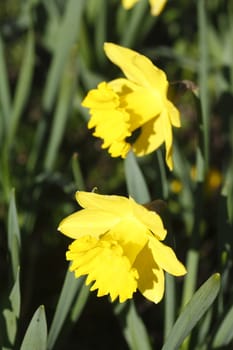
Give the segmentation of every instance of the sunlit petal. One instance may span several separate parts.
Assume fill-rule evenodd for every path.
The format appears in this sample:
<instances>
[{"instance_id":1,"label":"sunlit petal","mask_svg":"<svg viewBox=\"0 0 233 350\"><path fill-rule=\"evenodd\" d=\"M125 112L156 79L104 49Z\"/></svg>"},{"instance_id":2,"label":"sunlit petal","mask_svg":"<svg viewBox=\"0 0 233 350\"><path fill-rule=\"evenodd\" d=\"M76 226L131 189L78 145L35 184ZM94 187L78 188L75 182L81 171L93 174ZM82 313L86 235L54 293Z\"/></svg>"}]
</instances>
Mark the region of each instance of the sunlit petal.
<instances>
[{"instance_id":1,"label":"sunlit petal","mask_svg":"<svg viewBox=\"0 0 233 350\"><path fill-rule=\"evenodd\" d=\"M128 10L129 9L133 7L139 0L122 0L122 4L124 8Z\"/></svg>"},{"instance_id":2,"label":"sunlit petal","mask_svg":"<svg viewBox=\"0 0 233 350\"><path fill-rule=\"evenodd\" d=\"M103 195L93 192L77 191L76 194L76 199L79 204L84 208L92 209L97 210L101 210L105 212L109 212L116 215L123 216L128 212L132 209L131 208L130 203L127 197L120 196L114 195Z\"/></svg>"},{"instance_id":3,"label":"sunlit petal","mask_svg":"<svg viewBox=\"0 0 233 350\"><path fill-rule=\"evenodd\" d=\"M153 238L150 238L150 240L148 244L151 249L153 256L155 260L162 269L173 275L177 276L181 276L185 274L186 270L184 266L177 258L173 250L158 240Z\"/></svg>"},{"instance_id":4,"label":"sunlit petal","mask_svg":"<svg viewBox=\"0 0 233 350\"><path fill-rule=\"evenodd\" d=\"M111 43L104 43L104 49L108 58L122 70L127 78L133 82L141 86L148 88L156 87L156 89L161 91L164 95L167 92L168 84L166 76L164 72L155 66L153 64L148 58L140 54L133 50Z\"/></svg>"},{"instance_id":5,"label":"sunlit petal","mask_svg":"<svg viewBox=\"0 0 233 350\"><path fill-rule=\"evenodd\" d=\"M134 266L137 270L140 277L138 281L138 288L145 298L153 302L158 303L162 299L164 292L164 273L162 269L157 265L154 259L150 249L146 245L137 257L136 262L135 260Z\"/></svg>"},{"instance_id":6,"label":"sunlit petal","mask_svg":"<svg viewBox=\"0 0 233 350\"><path fill-rule=\"evenodd\" d=\"M164 135L162 131L162 123L160 118L154 118L146 123L142 126L140 135L136 141L133 145L133 150L137 156L143 156L152 152L158 148L163 144L164 140Z\"/></svg>"},{"instance_id":7,"label":"sunlit petal","mask_svg":"<svg viewBox=\"0 0 233 350\"><path fill-rule=\"evenodd\" d=\"M81 210L63 219L59 225L58 230L69 237L75 239L79 238L85 235L99 236L101 234L105 233L111 226L116 224L120 220L114 213L98 210L88 209L90 210Z\"/></svg>"},{"instance_id":8,"label":"sunlit petal","mask_svg":"<svg viewBox=\"0 0 233 350\"><path fill-rule=\"evenodd\" d=\"M137 204L131 197L130 200L132 206L133 212L138 221L143 223L159 240L164 240L166 236L166 230L165 230L161 219L159 215L153 211L150 211L141 205Z\"/></svg>"},{"instance_id":9,"label":"sunlit petal","mask_svg":"<svg viewBox=\"0 0 233 350\"><path fill-rule=\"evenodd\" d=\"M179 112L175 106L168 100L167 99L166 103L169 116L170 120L172 125L176 127L180 127L181 125L180 116Z\"/></svg>"},{"instance_id":10,"label":"sunlit petal","mask_svg":"<svg viewBox=\"0 0 233 350\"><path fill-rule=\"evenodd\" d=\"M129 260L122 254L123 252L122 248L115 242L104 241L104 240L99 241L91 237L84 237L69 246L70 252L66 253L69 260L73 260L77 263L71 265L71 271L75 271L76 278L82 275L87 275L86 284L93 282L95 283L91 286L91 290L98 289L98 296L103 296L109 294L113 302L118 296L121 303L127 299L131 298L133 293L136 291L138 274L136 270L131 266Z\"/></svg>"},{"instance_id":11,"label":"sunlit petal","mask_svg":"<svg viewBox=\"0 0 233 350\"><path fill-rule=\"evenodd\" d=\"M162 11L167 1L168 0L149 0L149 1L151 8L151 14L155 16L158 16Z\"/></svg>"}]
</instances>

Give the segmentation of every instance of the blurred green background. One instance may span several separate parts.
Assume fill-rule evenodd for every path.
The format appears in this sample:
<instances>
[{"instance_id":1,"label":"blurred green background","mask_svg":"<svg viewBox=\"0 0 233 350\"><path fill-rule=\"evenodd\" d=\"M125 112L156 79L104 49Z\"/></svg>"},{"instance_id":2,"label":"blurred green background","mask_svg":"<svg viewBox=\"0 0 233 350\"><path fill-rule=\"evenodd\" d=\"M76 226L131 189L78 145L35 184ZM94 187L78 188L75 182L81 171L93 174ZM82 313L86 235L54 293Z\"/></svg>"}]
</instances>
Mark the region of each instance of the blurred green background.
<instances>
[{"instance_id":1,"label":"blurred green background","mask_svg":"<svg viewBox=\"0 0 233 350\"><path fill-rule=\"evenodd\" d=\"M17 350L34 312L42 303L45 307L48 328L52 321L67 268L65 253L70 240L56 231L59 221L77 209L74 196L76 190L91 190L96 186L99 193L127 195L127 185L123 160L110 158L106 150L101 150L101 140L94 138L87 128L88 114L80 105L85 94L99 82L119 77L121 72L108 61L103 52L103 43L107 41L130 47L146 55L159 67L165 71L171 84L169 94L181 113L182 128L174 131L174 172L169 172L164 163L163 149L146 157L137 159L152 199L163 199L167 202L166 216L170 243L182 261L190 264L191 286L182 289L182 280L177 283L177 300L188 300L194 290L216 271L224 273L222 290L216 306L216 315L209 324L207 335L213 338L215 317L219 322L233 302L232 282L229 277L232 272L233 170L233 6L229 0L190 1L168 1L159 17L151 17L148 2L141 0L131 11L124 11L119 0L13 0L0 2L0 233L0 299L1 311L9 306L9 295L17 274L17 265L20 264L21 307L14 347L7 338L5 319L1 312L0 343ZM78 322L74 322L68 317L55 345L54 349L129 349L122 332L122 324L114 314L113 307L106 298L97 299L94 291L90 295ZM135 299L138 313L145 324L154 349L162 348L164 333L164 302L154 306L137 295ZM12 221L14 233L19 238L11 240ZM194 346L191 342L190 349L201 349L200 344ZM230 349L233 344L229 342L226 348ZM13 209L15 197L17 210Z\"/></svg>"}]
</instances>

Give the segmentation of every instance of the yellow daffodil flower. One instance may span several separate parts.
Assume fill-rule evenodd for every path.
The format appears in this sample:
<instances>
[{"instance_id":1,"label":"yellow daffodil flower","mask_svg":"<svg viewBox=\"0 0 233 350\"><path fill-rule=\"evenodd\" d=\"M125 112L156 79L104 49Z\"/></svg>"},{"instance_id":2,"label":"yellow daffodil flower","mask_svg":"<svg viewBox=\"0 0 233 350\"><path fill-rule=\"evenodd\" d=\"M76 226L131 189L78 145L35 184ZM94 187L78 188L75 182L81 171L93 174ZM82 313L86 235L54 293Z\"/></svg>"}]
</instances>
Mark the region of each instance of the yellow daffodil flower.
<instances>
[{"instance_id":1,"label":"yellow daffodil flower","mask_svg":"<svg viewBox=\"0 0 233 350\"><path fill-rule=\"evenodd\" d=\"M151 14L155 16L158 16L160 14L164 7L167 1L168 0L149 0L149 1L151 8ZM122 0L123 7L128 10L129 9L133 7L139 0Z\"/></svg>"},{"instance_id":2,"label":"yellow daffodil flower","mask_svg":"<svg viewBox=\"0 0 233 350\"><path fill-rule=\"evenodd\" d=\"M99 137L103 140L102 148L107 148L112 157L120 157L125 158L131 148L137 156L141 156L151 153L165 143L166 149L166 161L169 168L173 169L172 154L172 126L180 127L180 116L178 110L167 98L168 82L165 73L154 65L148 58L130 49L126 48L110 43L104 43L104 49L107 56L114 64L120 67L126 77L117 79L110 82L101 82L96 89L91 90L82 102L82 106L89 108L91 116L88 124L88 128L95 128L93 135Z\"/></svg>"},{"instance_id":3,"label":"yellow daffodil flower","mask_svg":"<svg viewBox=\"0 0 233 350\"><path fill-rule=\"evenodd\" d=\"M119 296L119 301L123 302L132 297L137 288L145 297L153 302L157 303L162 299L164 292L164 270L173 275L180 276L186 274L186 269L178 259L172 249L161 242L165 238L167 233L159 215L152 211L147 210L144 206L137 204L133 199L114 195L110 196L97 194L92 192L76 192L77 201L83 209L65 218L60 224L58 230L74 240L66 254L67 260L73 261L69 270L74 271L76 277L87 275L86 284L92 283L91 290L98 290L98 296L110 295L112 302Z\"/></svg>"}]
</instances>

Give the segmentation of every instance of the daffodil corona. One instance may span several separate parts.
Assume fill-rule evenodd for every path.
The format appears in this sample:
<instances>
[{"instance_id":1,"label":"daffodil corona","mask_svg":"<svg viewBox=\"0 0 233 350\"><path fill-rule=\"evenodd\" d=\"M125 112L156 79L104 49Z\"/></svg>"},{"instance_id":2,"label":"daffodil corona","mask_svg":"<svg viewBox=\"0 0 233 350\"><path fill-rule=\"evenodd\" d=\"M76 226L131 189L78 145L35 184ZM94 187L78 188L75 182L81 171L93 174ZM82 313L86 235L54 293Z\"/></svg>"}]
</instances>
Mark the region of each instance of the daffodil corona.
<instances>
[{"instance_id":1,"label":"daffodil corona","mask_svg":"<svg viewBox=\"0 0 233 350\"><path fill-rule=\"evenodd\" d=\"M157 303L162 299L164 292L164 271L176 276L180 276L186 273L185 267L177 258L172 249L161 242L166 236L166 231L159 215L138 204L131 198L114 195L110 196L97 194L92 192L76 192L77 201L83 209L65 218L60 224L58 229L64 234L74 239L66 255L67 260L73 261L70 268L74 272L76 277L87 275L86 284L92 283L91 290L98 290L98 296L110 295L112 301L118 298L121 303L132 297L137 288L145 297L153 302Z\"/></svg>"},{"instance_id":2,"label":"daffodil corona","mask_svg":"<svg viewBox=\"0 0 233 350\"><path fill-rule=\"evenodd\" d=\"M164 7L167 1L168 0L149 0L149 1L151 8L151 14L155 16L158 16L160 14ZM139 0L122 0L123 7L126 9L129 9L133 7Z\"/></svg>"},{"instance_id":3,"label":"daffodil corona","mask_svg":"<svg viewBox=\"0 0 233 350\"><path fill-rule=\"evenodd\" d=\"M164 143L166 148L166 161L169 168L173 169L172 152L172 126L180 127L180 116L177 109L167 97L168 83L165 73L154 65L148 58L130 49L110 43L104 43L104 49L107 56L114 64L120 67L127 78L116 79L110 82L101 82L96 89L91 90L83 100L82 105L90 109L91 117L87 127L95 129L93 135L99 137L103 140L102 148L107 148L112 157L120 157L125 158L131 148L137 156L142 156L150 153L157 149Z\"/></svg>"}]
</instances>

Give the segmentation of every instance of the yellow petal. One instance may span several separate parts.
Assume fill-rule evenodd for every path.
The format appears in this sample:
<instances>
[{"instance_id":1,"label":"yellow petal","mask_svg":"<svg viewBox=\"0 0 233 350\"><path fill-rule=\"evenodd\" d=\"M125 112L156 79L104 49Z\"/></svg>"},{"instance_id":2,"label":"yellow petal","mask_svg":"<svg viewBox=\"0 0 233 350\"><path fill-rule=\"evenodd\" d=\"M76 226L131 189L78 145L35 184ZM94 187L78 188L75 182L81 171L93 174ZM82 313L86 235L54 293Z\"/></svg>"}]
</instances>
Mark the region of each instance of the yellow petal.
<instances>
[{"instance_id":1,"label":"yellow petal","mask_svg":"<svg viewBox=\"0 0 233 350\"><path fill-rule=\"evenodd\" d=\"M126 257L122 255L123 252L121 247L115 242L111 242L104 240L97 240L92 237L83 237L76 241L69 247L70 251L67 254L67 258L74 261L71 267L71 271L75 271L76 278L82 275L87 275L86 285L94 281L95 281L90 290L98 289L98 296L103 296L109 294L113 302L118 296L121 303L127 299L131 298L137 287L137 281L138 275L136 270L131 266L129 261Z\"/></svg>"},{"instance_id":2,"label":"yellow petal","mask_svg":"<svg viewBox=\"0 0 233 350\"><path fill-rule=\"evenodd\" d=\"M111 155L113 157L119 157L126 158L127 155L130 150L131 147L129 143L122 141L114 141L109 147L108 151Z\"/></svg>"},{"instance_id":3,"label":"yellow petal","mask_svg":"<svg viewBox=\"0 0 233 350\"><path fill-rule=\"evenodd\" d=\"M166 102L166 107L168 111L169 117L172 125L176 127L180 127L181 126L180 115L180 114L177 108L168 100Z\"/></svg>"},{"instance_id":4,"label":"yellow petal","mask_svg":"<svg viewBox=\"0 0 233 350\"><path fill-rule=\"evenodd\" d=\"M177 276L181 276L185 274L186 274L186 270L184 266L177 258L173 250L155 238L151 237L148 244L151 249L154 259L159 266L164 270L173 275Z\"/></svg>"},{"instance_id":5,"label":"yellow petal","mask_svg":"<svg viewBox=\"0 0 233 350\"><path fill-rule=\"evenodd\" d=\"M151 14L155 16L158 16L161 12L163 9L165 5L167 0L149 0L151 8Z\"/></svg>"},{"instance_id":6,"label":"yellow petal","mask_svg":"<svg viewBox=\"0 0 233 350\"><path fill-rule=\"evenodd\" d=\"M114 195L103 195L92 192L78 191L76 193L76 199L78 203L79 203L81 207L96 210L103 210L103 211L111 213L118 216L123 216L127 215L128 212L131 212L131 208L129 200L127 197L120 196Z\"/></svg>"},{"instance_id":7,"label":"yellow petal","mask_svg":"<svg viewBox=\"0 0 233 350\"><path fill-rule=\"evenodd\" d=\"M118 78L108 82L109 87L116 93L119 98L139 89L141 89L141 87L133 82L125 78Z\"/></svg>"},{"instance_id":8,"label":"yellow petal","mask_svg":"<svg viewBox=\"0 0 233 350\"><path fill-rule=\"evenodd\" d=\"M153 88L160 91L162 95L166 95L168 86L167 78L164 72L155 66L153 64L148 58L130 49L111 43L104 43L104 49L106 54L111 61L120 68L128 79L137 84L144 87L149 88Z\"/></svg>"},{"instance_id":9,"label":"yellow petal","mask_svg":"<svg viewBox=\"0 0 233 350\"><path fill-rule=\"evenodd\" d=\"M98 85L97 89L90 90L86 97L84 99L81 103L83 107L87 107L93 109L112 109L116 108L119 104L119 100L117 95L110 87L106 82L103 82Z\"/></svg>"},{"instance_id":10,"label":"yellow petal","mask_svg":"<svg viewBox=\"0 0 233 350\"><path fill-rule=\"evenodd\" d=\"M127 10L133 7L139 0L122 0L122 3L123 7Z\"/></svg>"},{"instance_id":11,"label":"yellow petal","mask_svg":"<svg viewBox=\"0 0 233 350\"><path fill-rule=\"evenodd\" d=\"M164 141L164 135L162 131L162 123L160 117L157 117L149 121L142 126L140 135L139 136L133 145L133 150L137 155L138 156L143 156L150 153L159 148Z\"/></svg>"},{"instance_id":12,"label":"yellow petal","mask_svg":"<svg viewBox=\"0 0 233 350\"><path fill-rule=\"evenodd\" d=\"M104 142L103 148L109 147L113 142L124 142L125 138L126 138L132 134L129 130L128 119L129 119L128 115L125 111L121 110L91 110L92 116L88 124L88 128L92 128L95 127L95 131L94 131L93 135L102 138Z\"/></svg>"},{"instance_id":13,"label":"yellow petal","mask_svg":"<svg viewBox=\"0 0 233 350\"><path fill-rule=\"evenodd\" d=\"M128 112L130 116L130 130L134 130L139 127L143 125L154 117L158 116L162 109L163 108L162 101L160 94L150 89L141 88L137 90L125 95L122 100L125 104L125 108Z\"/></svg>"},{"instance_id":14,"label":"yellow petal","mask_svg":"<svg viewBox=\"0 0 233 350\"><path fill-rule=\"evenodd\" d=\"M164 272L156 263L150 249L146 245L137 257L135 261L134 266L137 270L139 275L138 284L138 288L145 298L155 303L160 302L163 296L164 292Z\"/></svg>"},{"instance_id":15,"label":"yellow petal","mask_svg":"<svg viewBox=\"0 0 233 350\"><path fill-rule=\"evenodd\" d=\"M147 210L146 208L141 205L137 204L133 199L134 198L130 198L130 200L132 207L133 212L138 221L144 224L146 228L153 232L154 235L160 240L164 240L166 236L166 231L164 228L163 223L159 215L156 213L152 211Z\"/></svg>"},{"instance_id":16,"label":"yellow petal","mask_svg":"<svg viewBox=\"0 0 233 350\"><path fill-rule=\"evenodd\" d=\"M146 244L148 241L148 228L136 219L138 218L131 216L125 218L124 219L111 228L111 230L106 234L104 238L110 240L118 242L124 251L124 255L126 255L132 265L136 257Z\"/></svg>"},{"instance_id":17,"label":"yellow petal","mask_svg":"<svg viewBox=\"0 0 233 350\"><path fill-rule=\"evenodd\" d=\"M119 221L119 217L117 217L114 213L106 212L101 210L95 209L84 209L86 210L81 210L63 219L59 225L58 230L67 236L76 239L81 237L85 235L91 235L97 237L102 234L103 234Z\"/></svg>"}]
</instances>

